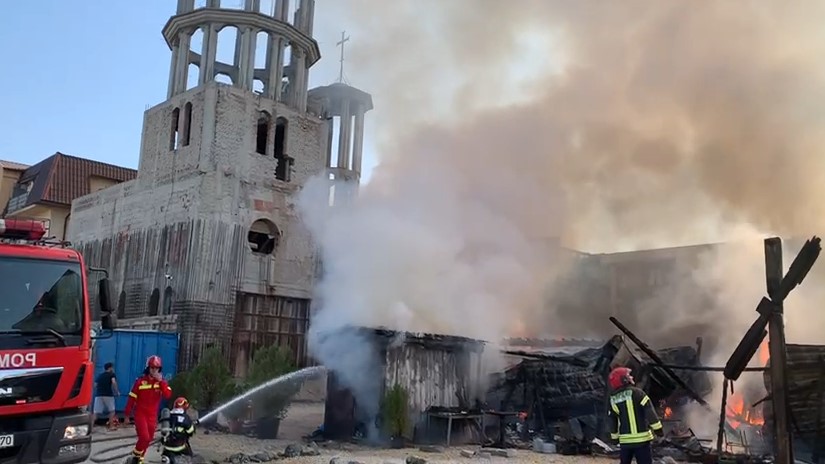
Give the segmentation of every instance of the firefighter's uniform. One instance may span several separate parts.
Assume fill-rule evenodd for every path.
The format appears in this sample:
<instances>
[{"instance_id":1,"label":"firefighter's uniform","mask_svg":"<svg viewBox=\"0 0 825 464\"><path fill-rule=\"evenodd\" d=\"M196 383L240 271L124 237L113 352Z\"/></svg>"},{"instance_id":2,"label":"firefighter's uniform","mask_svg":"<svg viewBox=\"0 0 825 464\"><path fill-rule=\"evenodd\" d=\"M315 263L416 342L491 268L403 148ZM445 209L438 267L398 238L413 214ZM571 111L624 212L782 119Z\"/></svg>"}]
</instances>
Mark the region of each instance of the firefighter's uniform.
<instances>
[{"instance_id":1,"label":"firefighter's uniform","mask_svg":"<svg viewBox=\"0 0 825 464\"><path fill-rule=\"evenodd\" d=\"M137 462L142 462L146 452L153 438L157 425L157 420L161 401L171 397L172 391L168 384L163 378L157 379L149 373L149 366L160 370L160 359L154 355L147 363L146 373L135 381L126 404L125 413L127 417L134 411L134 420L137 437L137 442L133 451L133 456Z\"/></svg>"},{"instance_id":2,"label":"firefighter's uniform","mask_svg":"<svg viewBox=\"0 0 825 464\"><path fill-rule=\"evenodd\" d=\"M663 426L648 395L642 390L631 385L627 385L615 391L610 397L610 415L611 439L618 440L621 450L621 464L628 464L635 457L638 464L648 464L652 463L651 443L654 439L654 432L660 434Z\"/></svg>"},{"instance_id":3,"label":"firefighter's uniform","mask_svg":"<svg viewBox=\"0 0 825 464\"><path fill-rule=\"evenodd\" d=\"M176 408L171 411L170 418L170 426L171 430L169 435L163 442L163 455L173 457L177 455L183 455L192 456L193 452L189 443L189 439L195 434L195 425L183 408Z\"/></svg>"}]
</instances>

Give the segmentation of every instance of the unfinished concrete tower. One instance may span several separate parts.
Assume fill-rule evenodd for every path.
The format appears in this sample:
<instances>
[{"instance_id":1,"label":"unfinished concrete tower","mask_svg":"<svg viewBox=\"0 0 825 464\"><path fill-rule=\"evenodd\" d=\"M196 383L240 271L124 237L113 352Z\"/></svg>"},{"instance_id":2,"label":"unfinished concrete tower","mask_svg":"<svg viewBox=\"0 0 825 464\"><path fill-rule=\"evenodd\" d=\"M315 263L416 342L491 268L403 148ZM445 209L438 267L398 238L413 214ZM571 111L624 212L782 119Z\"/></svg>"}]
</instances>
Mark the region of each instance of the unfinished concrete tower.
<instances>
[{"instance_id":1,"label":"unfinished concrete tower","mask_svg":"<svg viewBox=\"0 0 825 464\"><path fill-rule=\"evenodd\" d=\"M312 110L324 116L327 123L327 162L330 180L334 183L331 199L333 205L349 202L356 195L360 181L364 140L365 114L374 108L371 95L363 91L343 83L335 83L328 86L313 89L308 96ZM333 139L333 135L337 131L338 135L337 144Z\"/></svg>"},{"instance_id":2,"label":"unfinished concrete tower","mask_svg":"<svg viewBox=\"0 0 825 464\"><path fill-rule=\"evenodd\" d=\"M162 29L172 53L167 100L145 111L138 179L78 199L73 203L72 241L79 243L90 265L108 268L119 299L117 306L123 323L133 327L147 320L154 325L176 326L181 335L181 368L192 366L207 345L224 346L238 375L244 375L252 352L261 345L278 344L290 347L299 363L305 362L305 338L316 265L315 248L292 205L293 196L310 176L326 173L328 126L321 115L307 112L307 71L321 56L312 36L314 0L299 0L292 15L289 0L277 0L270 11L261 11L261 0L208 0L197 6L194 0L178 0L176 13Z\"/></svg>"}]
</instances>

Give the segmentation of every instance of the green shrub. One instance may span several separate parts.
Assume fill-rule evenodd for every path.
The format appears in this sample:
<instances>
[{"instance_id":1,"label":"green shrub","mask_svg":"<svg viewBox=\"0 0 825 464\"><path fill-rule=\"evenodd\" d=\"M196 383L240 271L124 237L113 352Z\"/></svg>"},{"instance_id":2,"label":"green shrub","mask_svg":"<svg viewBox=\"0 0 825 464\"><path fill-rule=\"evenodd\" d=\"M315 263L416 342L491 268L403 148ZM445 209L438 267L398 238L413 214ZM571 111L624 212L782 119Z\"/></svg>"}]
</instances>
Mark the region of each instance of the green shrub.
<instances>
[{"instance_id":1,"label":"green shrub","mask_svg":"<svg viewBox=\"0 0 825 464\"><path fill-rule=\"evenodd\" d=\"M290 348L273 345L259 348L254 352L246 382L246 390L254 388L271 380L290 373L296 370ZM252 400L253 413L256 418L270 418L274 417L283 418L293 396L301 389L301 381L290 381L281 383L265 389L253 395Z\"/></svg>"},{"instance_id":2,"label":"green shrub","mask_svg":"<svg viewBox=\"0 0 825 464\"><path fill-rule=\"evenodd\" d=\"M226 361L218 347L207 348L198 363L184 378L184 388L188 388L191 393L189 400L196 409L211 410L238 394L238 389L229 369Z\"/></svg>"},{"instance_id":3,"label":"green shrub","mask_svg":"<svg viewBox=\"0 0 825 464\"><path fill-rule=\"evenodd\" d=\"M392 438L404 437L409 427L408 406L408 394L405 388L398 384L396 384L386 392L383 399L381 407L381 423L385 432Z\"/></svg>"}]
</instances>

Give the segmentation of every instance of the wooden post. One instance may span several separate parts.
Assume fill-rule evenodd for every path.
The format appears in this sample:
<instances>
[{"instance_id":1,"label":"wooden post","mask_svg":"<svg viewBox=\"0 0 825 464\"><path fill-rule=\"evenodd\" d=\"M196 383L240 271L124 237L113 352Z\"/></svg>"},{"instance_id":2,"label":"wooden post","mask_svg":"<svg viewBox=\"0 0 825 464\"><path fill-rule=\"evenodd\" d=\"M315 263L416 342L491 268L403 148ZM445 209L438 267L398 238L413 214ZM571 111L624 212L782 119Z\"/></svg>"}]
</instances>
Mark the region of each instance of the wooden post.
<instances>
[{"instance_id":1,"label":"wooden post","mask_svg":"<svg viewBox=\"0 0 825 464\"><path fill-rule=\"evenodd\" d=\"M780 238L769 238L764 241L767 291L769 296L776 305L776 310L769 320L769 343L771 392L773 399L775 445L774 456L776 464L790 464L794 462L787 404L786 373L787 356L785 342L782 297L775 298L780 286L783 276L782 242Z\"/></svg>"}]
</instances>

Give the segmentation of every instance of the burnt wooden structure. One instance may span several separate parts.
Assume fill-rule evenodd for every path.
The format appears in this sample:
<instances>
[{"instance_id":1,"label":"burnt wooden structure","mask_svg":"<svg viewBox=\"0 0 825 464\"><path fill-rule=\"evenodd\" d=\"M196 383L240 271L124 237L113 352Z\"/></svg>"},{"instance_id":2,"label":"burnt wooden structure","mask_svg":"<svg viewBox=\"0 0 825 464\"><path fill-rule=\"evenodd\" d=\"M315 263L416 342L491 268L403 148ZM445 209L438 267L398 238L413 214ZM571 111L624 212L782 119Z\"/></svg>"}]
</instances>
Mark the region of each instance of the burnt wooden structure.
<instances>
[{"instance_id":1,"label":"burnt wooden structure","mask_svg":"<svg viewBox=\"0 0 825 464\"><path fill-rule=\"evenodd\" d=\"M728 360L724 371L726 389L729 381L737 380L757 351L765 336L769 335L770 366L766 386L771 394L772 409L771 420L773 424L772 436L767 437L773 442L775 463L780 464L790 464L794 462L792 431L790 425L791 418L788 408L787 353L784 329L784 301L790 292L802 283L816 261L821 251L820 239L815 236L804 244L786 273L783 277L782 242L780 238L769 238L764 241L765 255L766 280L768 297L763 297L756 308L759 316L746 333ZM723 396L721 408L725 410L727 397ZM719 436L721 441L723 423L720 419L720 429Z\"/></svg>"},{"instance_id":2,"label":"burnt wooden structure","mask_svg":"<svg viewBox=\"0 0 825 464\"><path fill-rule=\"evenodd\" d=\"M565 430L576 436L565 437L572 447L580 445L589 449L592 438L607 439L606 430L607 399L609 394L606 382L607 375L612 368L619 366L631 367L638 386L646 391L656 404L665 402L676 409L691 400L688 390L701 397L711 393L712 386L706 372L695 370L671 369L688 389L682 388L656 363L660 362L675 366L699 366L699 354L696 348L689 346L675 347L652 351L657 361L634 346L626 344L624 337L616 335L601 347L585 348L574 354L546 349L543 354L531 353L519 364L511 367L496 381L487 398L487 404L494 408L527 412L529 428L548 438L566 433L558 430Z\"/></svg>"},{"instance_id":3,"label":"burnt wooden structure","mask_svg":"<svg viewBox=\"0 0 825 464\"><path fill-rule=\"evenodd\" d=\"M409 423L420 432L426 421L425 412L430 408L462 409L471 407L481 395L481 358L485 345L483 341L462 337L434 334L401 332L380 328L348 327L332 333L326 333L322 337L338 337L343 340L358 340L359 347L352 350L376 365L357 364L364 372L337 372L334 366L327 366L327 396L325 405L324 436L331 439L350 439L358 432L368 434L379 421L378 411L374 406L379 404L386 390L397 384L406 390L408 397ZM348 385L348 382L358 381L358 385Z\"/></svg>"}]
</instances>

